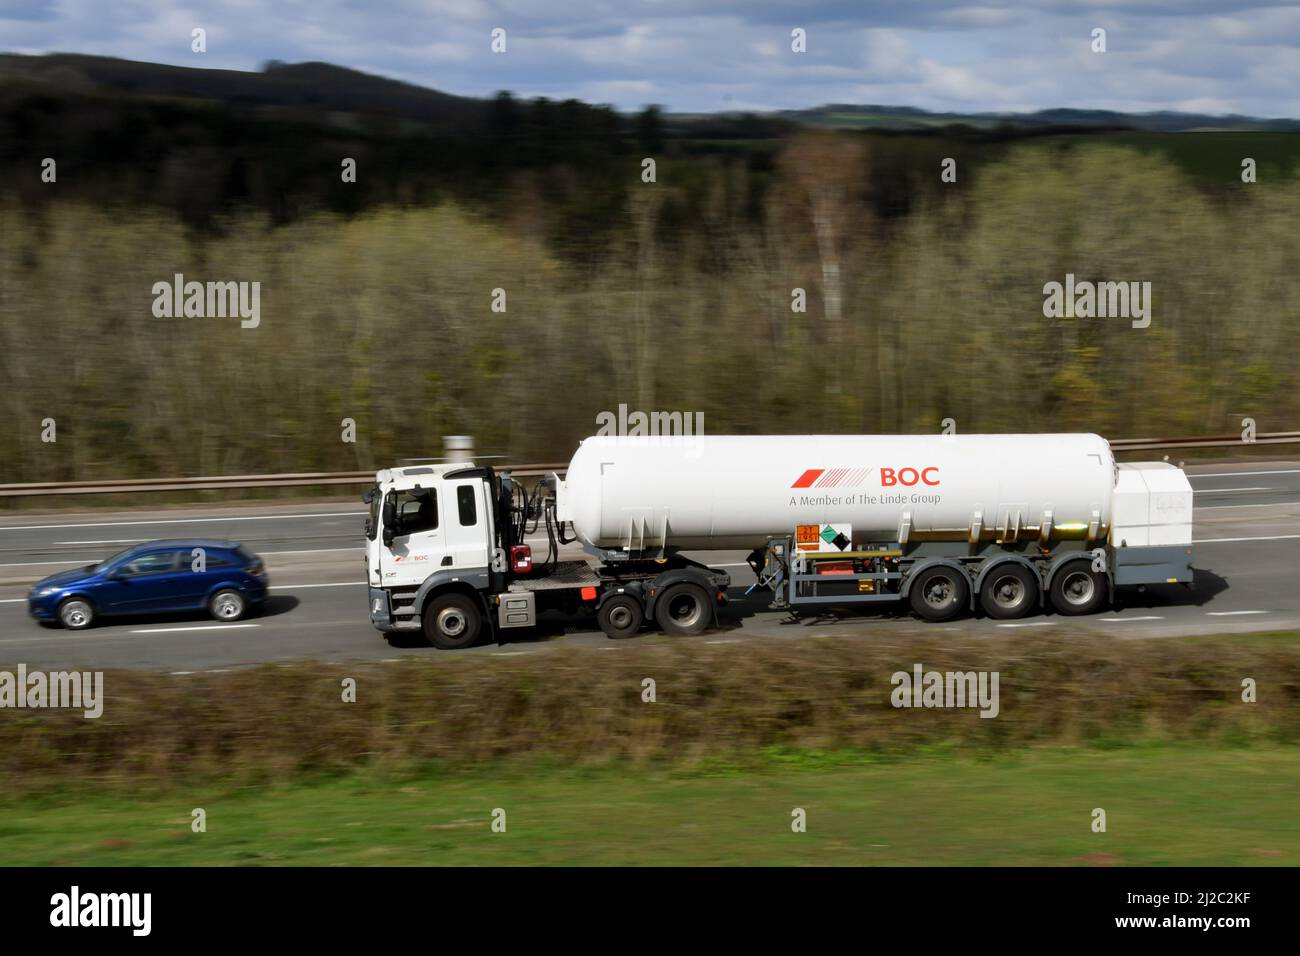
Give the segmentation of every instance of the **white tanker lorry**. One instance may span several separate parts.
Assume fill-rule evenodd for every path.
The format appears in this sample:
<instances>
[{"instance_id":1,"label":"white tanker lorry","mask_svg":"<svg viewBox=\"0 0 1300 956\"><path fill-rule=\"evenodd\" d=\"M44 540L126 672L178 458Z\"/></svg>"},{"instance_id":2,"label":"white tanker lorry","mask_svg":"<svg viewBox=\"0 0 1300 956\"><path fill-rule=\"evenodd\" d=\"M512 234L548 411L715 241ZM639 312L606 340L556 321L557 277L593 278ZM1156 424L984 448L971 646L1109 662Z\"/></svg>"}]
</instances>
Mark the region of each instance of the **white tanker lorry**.
<instances>
[{"instance_id":1,"label":"white tanker lorry","mask_svg":"<svg viewBox=\"0 0 1300 956\"><path fill-rule=\"evenodd\" d=\"M650 620L669 633L696 634L716 623L716 607L729 599L730 575L688 558L686 551L742 550L758 581L747 592L770 591L770 606L797 612L835 605L906 600L918 616L936 622L979 609L992 618L1015 619L1048 605L1060 614L1085 614L1111 602L1117 586L1191 583L1192 490L1182 470L1163 462L1116 464L1108 443L1094 434L1049 435L596 437L582 441L563 478L553 474L529 491L507 473L465 463L380 470L367 496L367 571L371 621L381 632L420 631L439 648L468 647L488 631L532 627L542 610L590 608L609 637L629 637ZM535 563L525 537L544 527L549 543L547 559ZM558 560L559 544L579 541L595 562Z\"/></svg>"}]
</instances>

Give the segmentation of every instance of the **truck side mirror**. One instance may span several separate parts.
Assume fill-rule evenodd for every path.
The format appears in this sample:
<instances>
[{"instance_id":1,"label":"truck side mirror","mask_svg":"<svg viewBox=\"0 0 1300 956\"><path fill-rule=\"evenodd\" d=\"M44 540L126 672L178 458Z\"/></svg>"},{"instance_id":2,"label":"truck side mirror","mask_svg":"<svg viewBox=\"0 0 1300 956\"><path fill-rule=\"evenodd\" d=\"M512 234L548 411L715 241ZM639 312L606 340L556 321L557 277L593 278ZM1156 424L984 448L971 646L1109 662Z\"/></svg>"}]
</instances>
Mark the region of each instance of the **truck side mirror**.
<instances>
[{"instance_id":1,"label":"truck side mirror","mask_svg":"<svg viewBox=\"0 0 1300 956\"><path fill-rule=\"evenodd\" d=\"M397 514L394 500L391 494L385 497L381 511L383 526L383 541L386 546L391 546L397 534Z\"/></svg>"}]
</instances>

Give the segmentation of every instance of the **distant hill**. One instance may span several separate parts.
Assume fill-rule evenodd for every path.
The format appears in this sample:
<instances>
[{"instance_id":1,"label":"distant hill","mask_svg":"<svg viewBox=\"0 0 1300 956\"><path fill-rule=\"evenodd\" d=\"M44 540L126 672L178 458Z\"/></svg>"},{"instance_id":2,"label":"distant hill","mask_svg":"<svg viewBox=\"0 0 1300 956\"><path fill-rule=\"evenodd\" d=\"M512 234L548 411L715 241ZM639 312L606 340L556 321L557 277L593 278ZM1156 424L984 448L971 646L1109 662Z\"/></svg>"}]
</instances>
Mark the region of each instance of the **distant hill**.
<instances>
[{"instance_id":1,"label":"distant hill","mask_svg":"<svg viewBox=\"0 0 1300 956\"><path fill-rule=\"evenodd\" d=\"M370 114L451 126L484 122L489 101L453 95L325 63L311 62L296 64L269 63L259 72L184 67L78 54L57 53L42 56L0 55L0 77L32 81L78 92L110 92L157 97L203 99L238 105Z\"/></svg>"},{"instance_id":2,"label":"distant hill","mask_svg":"<svg viewBox=\"0 0 1300 956\"><path fill-rule=\"evenodd\" d=\"M1112 111L1057 108L1028 113L966 113L932 112L912 107L877 105L828 104L811 109L779 112L779 116L801 124L830 127L893 130L923 130L956 125L985 129L1001 126L1026 127L1084 127L1114 129L1122 128L1162 132L1183 132L1197 130L1272 131L1300 132L1300 121L1288 119L1266 119L1236 115L1221 116L1165 111L1149 113L1128 113Z\"/></svg>"},{"instance_id":3,"label":"distant hill","mask_svg":"<svg viewBox=\"0 0 1300 956\"><path fill-rule=\"evenodd\" d=\"M436 129L473 134L492 121L491 99L463 97L322 62L288 64L272 61L256 72L177 66L79 54L57 53L37 56L0 54L0 81L9 78L80 92L113 92L137 96L218 101L231 105L369 115L420 122ZM782 135L795 125L914 132L957 125L988 131L999 127L1129 129L1165 132L1201 130L1300 131L1300 120L1169 112L1134 114L1102 110L1050 109L1029 113L977 113L933 112L908 106L829 104L807 109L762 113L670 114L667 133L697 137L757 137Z\"/></svg>"}]
</instances>

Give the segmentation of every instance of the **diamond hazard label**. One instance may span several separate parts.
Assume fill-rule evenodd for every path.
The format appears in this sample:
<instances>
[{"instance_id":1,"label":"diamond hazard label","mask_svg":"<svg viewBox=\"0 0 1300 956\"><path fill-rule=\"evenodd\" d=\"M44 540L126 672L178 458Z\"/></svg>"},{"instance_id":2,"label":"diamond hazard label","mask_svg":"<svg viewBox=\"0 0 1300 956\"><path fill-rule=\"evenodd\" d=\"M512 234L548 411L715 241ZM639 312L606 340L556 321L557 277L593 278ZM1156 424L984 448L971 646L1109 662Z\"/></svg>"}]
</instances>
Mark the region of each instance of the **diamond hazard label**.
<instances>
[{"instance_id":1,"label":"diamond hazard label","mask_svg":"<svg viewBox=\"0 0 1300 956\"><path fill-rule=\"evenodd\" d=\"M852 535L851 526L842 524L820 524L816 525L798 525L796 531L796 550L805 553L817 553L840 552L848 550L852 543Z\"/></svg>"}]
</instances>

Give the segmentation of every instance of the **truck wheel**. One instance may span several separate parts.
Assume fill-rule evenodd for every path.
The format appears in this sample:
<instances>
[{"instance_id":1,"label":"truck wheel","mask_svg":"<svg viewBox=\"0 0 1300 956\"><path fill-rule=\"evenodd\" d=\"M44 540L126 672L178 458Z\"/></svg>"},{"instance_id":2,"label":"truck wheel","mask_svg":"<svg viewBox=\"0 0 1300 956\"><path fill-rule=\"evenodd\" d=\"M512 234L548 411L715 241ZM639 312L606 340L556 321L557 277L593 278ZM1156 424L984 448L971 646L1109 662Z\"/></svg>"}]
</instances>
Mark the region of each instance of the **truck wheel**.
<instances>
[{"instance_id":1,"label":"truck wheel","mask_svg":"<svg viewBox=\"0 0 1300 956\"><path fill-rule=\"evenodd\" d=\"M58 616L60 621L66 629L73 630L83 629L90 626L94 619L94 611L90 602L81 598L69 598L62 602L58 609Z\"/></svg>"},{"instance_id":2,"label":"truck wheel","mask_svg":"<svg viewBox=\"0 0 1300 956\"><path fill-rule=\"evenodd\" d=\"M644 619L644 613L641 603L633 594L617 594L607 599L600 607L597 613L597 621L602 631L611 639L622 639L632 637L639 631Z\"/></svg>"},{"instance_id":3,"label":"truck wheel","mask_svg":"<svg viewBox=\"0 0 1300 956\"><path fill-rule=\"evenodd\" d=\"M958 615L969 600L969 585L964 573L948 566L939 566L923 571L913 583L909 592L910 603L914 611L923 619L933 622L947 621Z\"/></svg>"},{"instance_id":4,"label":"truck wheel","mask_svg":"<svg viewBox=\"0 0 1300 956\"><path fill-rule=\"evenodd\" d=\"M661 594L655 606L655 614L658 625L665 633L677 635L695 635L704 632L711 622L712 616L708 593L697 584L681 583L671 586Z\"/></svg>"},{"instance_id":5,"label":"truck wheel","mask_svg":"<svg viewBox=\"0 0 1300 956\"><path fill-rule=\"evenodd\" d=\"M1062 615L1081 615L1094 612L1106 598L1106 582L1104 576L1093 571L1089 560L1072 561L1057 571L1051 586L1051 604Z\"/></svg>"},{"instance_id":6,"label":"truck wheel","mask_svg":"<svg viewBox=\"0 0 1300 956\"><path fill-rule=\"evenodd\" d=\"M1013 563L1005 563L992 568L985 578L980 591L980 603L987 616L996 619L1011 619L1023 617L1031 611L1038 599L1039 585L1036 575L1022 565Z\"/></svg>"},{"instance_id":7,"label":"truck wheel","mask_svg":"<svg viewBox=\"0 0 1300 956\"><path fill-rule=\"evenodd\" d=\"M482 612L472 599L462 594L452 593L436 598L425 606L422 618L423 628L426 638L436 647L449 650L460 649L471 646L478 638L482 622Z\"/></svg>"}]
</instances>

